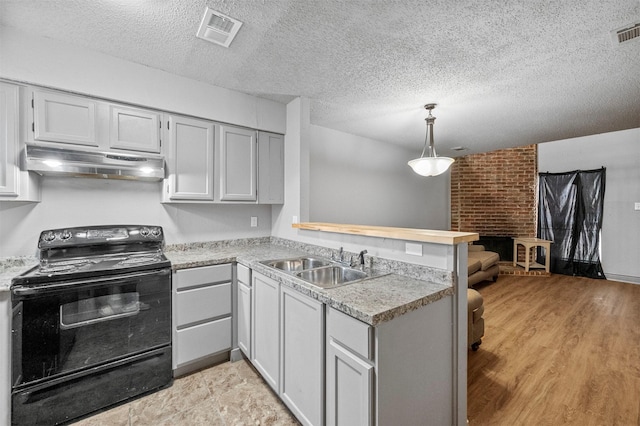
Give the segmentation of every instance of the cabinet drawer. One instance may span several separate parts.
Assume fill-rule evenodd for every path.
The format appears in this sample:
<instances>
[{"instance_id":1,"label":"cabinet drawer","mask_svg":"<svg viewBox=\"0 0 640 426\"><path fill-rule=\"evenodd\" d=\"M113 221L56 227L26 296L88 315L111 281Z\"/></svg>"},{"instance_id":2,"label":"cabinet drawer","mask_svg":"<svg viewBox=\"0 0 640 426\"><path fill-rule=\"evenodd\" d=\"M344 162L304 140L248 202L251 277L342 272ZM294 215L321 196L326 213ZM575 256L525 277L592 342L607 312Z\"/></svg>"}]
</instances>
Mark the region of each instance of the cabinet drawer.
<instances>
[{"instance_id":1,"label":"cabinet drawer","mask_svg":"<svg viewBox=\"0 0 640 426\"><path fill-rule=\"evenodd\" d=\"M180 270L176 271L175 280L176 278L176 289L181 289L222 282L230 282L232 275L231 264L221 264L223 265L218 265Z\"/></svg>"},{"instance_id":2,"label":"cabinet drawer","mask_svg":"<svg viewBox=\"0 0 640 426\"><path fill-rule=\"evenodd\" d=\"M203 287L180 291L176 295L177 301L175 314L177 327L218 317L231 314L231 283L227 283L207 287Z\"/></svg>"},{"instance_id":3,"label":"cabinet drawer","mask_svg":"<svg viewBox=\"0 0 640 426\"><path fill-rule=\"evenodd\" d=\"M239 281L250 287L251 285L251 270L247 267L243 265L239 264L237 264L237 277L238 281Z\"/></svg>"},{"instance_id":4,"label":"cabinet drawer","mask_svg":"<svg viewBox=\"0 0 640 426\"><path fill-rule=\"evenodd\" d=\"M327 311L327 324L328 336L332 339L337 341L367 359L372 360L373 356L373 328L367 324L360 321L330 307Z\"/></svg>"},{"instance_id":5,"label":"cabinet drawer","mask_svg":"<svg viewBox=\"0 0 640 426\"><path fill-rule=\"evenodd\" d=\"M177 331L176 340L173 344L177 346L176 357L176 363L178 366L191 361L226 350L231 349L231 318L224 318L222 319L190 327Z\"/></svg>"}]
</instances>

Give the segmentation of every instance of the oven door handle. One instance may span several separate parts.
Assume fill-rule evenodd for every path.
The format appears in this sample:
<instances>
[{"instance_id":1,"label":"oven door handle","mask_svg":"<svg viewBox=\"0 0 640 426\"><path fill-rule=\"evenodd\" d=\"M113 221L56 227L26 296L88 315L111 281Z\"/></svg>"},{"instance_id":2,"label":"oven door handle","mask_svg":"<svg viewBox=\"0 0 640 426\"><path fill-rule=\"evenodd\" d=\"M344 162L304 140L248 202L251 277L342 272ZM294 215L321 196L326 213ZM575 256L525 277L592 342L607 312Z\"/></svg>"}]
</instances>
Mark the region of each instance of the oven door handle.
<instances>
[{"instance_id":1,"label":"oven door handle","mask_svg":"<svg viewBox=\"0 0 640 426\"><path fill-rule=\"evenodd\" d=\"M163 269L139 272L132 273L121 275L115 275L107 277L96 277L83 280L72 281L34 286L20 286L12 288L12 292L16 297L37 295L45 293L50 293L56 291L72 289L76 287L90 288L107 284L111 284L141 277L153 275L167 275L171 273L171 268L163 268Z\"/></svg>"}]
</instances>

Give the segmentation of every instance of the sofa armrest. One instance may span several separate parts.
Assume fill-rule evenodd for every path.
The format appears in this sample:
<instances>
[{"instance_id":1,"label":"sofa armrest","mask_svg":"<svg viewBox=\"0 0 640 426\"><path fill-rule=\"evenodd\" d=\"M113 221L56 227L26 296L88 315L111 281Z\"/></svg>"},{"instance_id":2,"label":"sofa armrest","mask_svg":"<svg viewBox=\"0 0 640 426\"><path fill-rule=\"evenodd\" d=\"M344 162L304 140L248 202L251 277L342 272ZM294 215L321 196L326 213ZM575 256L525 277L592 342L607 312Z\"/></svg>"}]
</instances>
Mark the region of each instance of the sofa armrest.
<instances>
[{"instance_id":1,"label":"sofa armrest","mask_svg":"<svg viewBox=\"0 0 640 426\"><path fill-rule=\"evenodd\" d=\"M474 252L483 251L485 250L485 247L482 245L470 244L468 248L469 253L470 252Z\"/></svg>"}]
</instances>

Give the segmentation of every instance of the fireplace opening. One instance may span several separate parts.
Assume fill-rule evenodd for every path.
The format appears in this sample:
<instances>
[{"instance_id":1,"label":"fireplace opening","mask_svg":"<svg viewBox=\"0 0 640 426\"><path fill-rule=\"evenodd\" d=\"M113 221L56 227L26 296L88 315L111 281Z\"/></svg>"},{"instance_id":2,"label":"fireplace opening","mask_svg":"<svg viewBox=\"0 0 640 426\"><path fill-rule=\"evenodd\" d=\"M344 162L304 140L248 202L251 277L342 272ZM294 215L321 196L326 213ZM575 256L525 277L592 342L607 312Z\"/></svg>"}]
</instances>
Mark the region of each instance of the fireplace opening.
<instances>
[{"instance_id":1,"label":"fireplace opening","mask_svg":"<svg viewBox=\"0 0 640 426\"><path fill-rule=\"evenodd\" d=\"M495 252L499 254L501 261L513 261L513 237L509 236L480 236L479 240L475 242L475 244L484 245L485 250Z\"/></svg>"}]
</instances>

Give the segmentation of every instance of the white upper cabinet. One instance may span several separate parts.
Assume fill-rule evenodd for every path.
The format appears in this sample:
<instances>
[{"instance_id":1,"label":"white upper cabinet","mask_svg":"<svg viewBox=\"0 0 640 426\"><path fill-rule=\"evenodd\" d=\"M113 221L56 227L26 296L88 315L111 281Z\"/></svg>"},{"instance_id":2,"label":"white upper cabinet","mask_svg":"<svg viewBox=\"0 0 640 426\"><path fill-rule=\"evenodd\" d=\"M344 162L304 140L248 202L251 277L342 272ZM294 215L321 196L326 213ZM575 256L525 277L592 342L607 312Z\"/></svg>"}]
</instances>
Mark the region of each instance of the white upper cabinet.
<instances>
[{"instance_id":1,"label":"white upper cabinet","mask_svg":"<svg viewBox=\"0 0 640 426\"><path fill-rule=\"evenodd\" d=\"M258 202L261 204L284 204L284 139L283 135L270 133L262 131L258 133Z\"/></svg>"},{"instance_id":2,"label":"white upper cabinet","mask_svg":"<svg viewBox=\"0 0 640 426\"><path fill-rule=\"evenodd\" d=\"M160 153L161 133L161 121L160 114L152 111L115 105L109 105L110 124L109 137L110 147L118 149L156 153Z\"/></svg>"},{"instance_id":3,"label":"white upper cabinet","mask_svg":"<svg viewBox=\"0 0 640 426\"><path fill-rule=\"evenodd\" d=\"M20 169L20 150L22 145L19 136L19 86L0 82L0 200L21 201L40 201L40 192L37 177Z\"/></svg>"},{"instance_id":4,"label":"white upper cabinet","mask_svg":"<svg viewBox=\"0 0 640 426\"><path fill-rule=\"evenodd\" d=\"M206 201L213 202L214 198L213 187L215 125L209 121L171 115L167 120L168 145L166 153L167 166L169 175L165 182L163 201L167 202L176 201Z\"/></svg>"},{"instance_id":5,"label":"white upper cabinet","mask_svg":"<svg viewBox=\"0 0 640 426\"><path fill-rule=\"evenodd\" d=\"M256 131L228 125L220 125L220 136L218 142L219 174L219 201L257 201L256 185L257 179L257 154Z\"/></svg>"},{"instance_id":6,"label":"white upper cabinet","mask_svg":"<svg viewBox=\"0 0 640 426\"><path fill-rule=\"evenodd\" d=\"M34 90L32 98L33 116L32 131L34 141L45 141L98 147L97 130L97 115L98 101L78 96L39 90Z\"/></svg>"},{"instance_id":7,"label":"white upper cabinet","mask_svg":"<svg viewBox=\"0 0 640 426\"><path fill-rule=\"evenodd\" d=\"M31 120L27 124L28 141L33 143L78 145L106 150L123 150L141 152L159 153L161 149L161 113L155 111L113 103L67 93L33 89L27 101L31 103Z\"/></svg>"},{"instance_id":8,"label":"white upper cabinet","mask_svg":"<svg viewBox=\"0 0 640 426\"><path fill-rule=\"evenodd\" d=\"M17 105L18 87L2 83L0 83L0 194L7 196L18 196L17 186L19 170L16 163L17 158L16 151L18 146L17 141Z\"/></svg>"}]
</instances>

